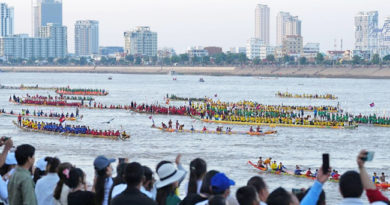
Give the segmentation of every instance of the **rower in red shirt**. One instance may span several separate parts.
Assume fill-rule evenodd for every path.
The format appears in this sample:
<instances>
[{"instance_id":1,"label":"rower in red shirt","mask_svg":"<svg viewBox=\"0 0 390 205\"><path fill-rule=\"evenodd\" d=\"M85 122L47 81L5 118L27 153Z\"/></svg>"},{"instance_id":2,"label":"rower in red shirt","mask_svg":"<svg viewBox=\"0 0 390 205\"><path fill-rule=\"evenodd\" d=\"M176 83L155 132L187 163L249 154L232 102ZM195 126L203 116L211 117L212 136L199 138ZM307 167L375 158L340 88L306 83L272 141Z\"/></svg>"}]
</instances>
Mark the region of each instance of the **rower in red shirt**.
<instances>
[{"instance_id":1,"label":"rower in red shirt","mask_svg":"<svg viewBox=\"0 0 390 205\"><path fill-rule=\"evenodd\" d=\"M306 173L305 175L308 177L312 177L312 175L311 168L309 168Z\"/></svg>"}]
</instances>

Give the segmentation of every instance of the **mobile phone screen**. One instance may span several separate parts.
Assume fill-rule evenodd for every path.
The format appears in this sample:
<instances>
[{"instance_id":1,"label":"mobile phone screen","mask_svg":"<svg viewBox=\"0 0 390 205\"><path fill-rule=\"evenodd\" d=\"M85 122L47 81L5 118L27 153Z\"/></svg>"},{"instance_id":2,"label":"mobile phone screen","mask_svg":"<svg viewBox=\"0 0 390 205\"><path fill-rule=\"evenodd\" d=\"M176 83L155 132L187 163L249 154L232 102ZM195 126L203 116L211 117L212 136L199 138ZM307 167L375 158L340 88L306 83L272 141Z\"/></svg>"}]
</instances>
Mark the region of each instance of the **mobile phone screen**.
<instances>
[{"instance_id":1,"label":"mobile phone screen","mask_svg":"<svg viewBox=\"0 0 390 205\"><path fill-rule=\"evenodd\" d=\"M322 161L323 166L322 164L323 173L326 174L328 173L329 169L329 155L328 153L324 153L322 157L323 163Z\"/></svg>"},{"instance_id":2,"label":"mobile phone screen","mask_svg":"<svg viewBox=\"0 0 390 205\"><path fill-rule=\"evenodd\" d=\"M366 161L372 161L374 157L374 153L376 152L367 152L367 154L365 160Z\"/></svg>"}]
</instances>

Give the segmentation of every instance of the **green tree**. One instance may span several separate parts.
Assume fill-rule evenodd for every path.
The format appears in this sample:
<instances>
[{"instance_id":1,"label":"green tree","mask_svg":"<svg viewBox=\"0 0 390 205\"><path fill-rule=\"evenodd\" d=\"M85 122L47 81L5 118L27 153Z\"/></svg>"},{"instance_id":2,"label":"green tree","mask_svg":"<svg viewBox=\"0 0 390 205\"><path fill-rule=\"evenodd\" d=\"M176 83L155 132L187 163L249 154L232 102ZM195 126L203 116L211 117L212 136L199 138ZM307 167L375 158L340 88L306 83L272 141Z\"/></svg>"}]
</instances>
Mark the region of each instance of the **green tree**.
<instances>
[{"instance_id":1,"label":"green tree","mask_svg":"<svg viewBox=\"0 0 390 205\"><path fill-rule=\"evenodd\" d=\"M164 57L162 60L164 65L171 65L171 58L167 57Z\"/></svg>"},{"instance_id":2,"label":"green tree","mask_svg":"<svg viewBox=\"0 0 390 205\"><path fill-rule=\"evenodd\" d=\"M383 59L383 61L390 61L390 55L386 55Z\"/></svg>"},{"instance_id":3,"label":"green tree","mask_svg":"<svg viewBox=\"0 0 390 205\"><path fill-rule=\"evenodd\" d=\"M272 55L267 55L266 58L267 62L273 62L271 63L275 62L275 56L271 54Z\"/></svg>"},{"instance_id":4,"label":"green tree","mask_svg":"<svg viewBox=\"0 0 390 205\"><path fill-rule=\"evenodd\" d=\"M307 61L306 57L301 57L299 58L299 62L302 66L303 65L307 64Z\"/></svg>"},{"instance_id":5,"label":"green tree","mask_svg":"<svg viewBox=\"0 0 390 205\"><path fill-rule=\"evenodd\" d=\"M137 65L141 65L142 61L142 58L139 56L138 55L135 59L135 64Z\"/></svg>"},{"instance_id":6,"label":"green tree","mask_svg":"<svg viewBox=\"0 0 390 205\"><path fill-rule=\"evenodd\" d=\"M125 60L129 62L131 64L135 63L134 62L134 56L132 55L127 55L125 58Z\"/></svg>"},{"instance_id":7,"label":"green tree","mask_svg":"<svg viewBox=\"0 0 390 205\"><path fill-rule=\"evenodd\" d=\"M181 58L179 56L175 55L171 57L171 61L173 64L178 63L180 62Z\"/></svg>"},{"instance_id":8,"label":"green tree","mask_svg":"<svg viewBox=\"0 0 390 205\"><path fill-rule=\"evenodd\" d=\"M241 53L239 53L238 56L239 63L242 65L247 63L248 59L246 55L247 54Z\"/></svg>"},{"instance_id":9,"label":"green tree","mask_svg":"<svg viewBox=\"0 0 390 205\"><path fill-rule=\"evenodd\" d=\"M291 57L287 55L284 55L283 58L283 63L287 63L291 61Z\"/></svg>"},{"instance_id":10,"label":"green tree","mask_svg":"<svg viewBox=\"0 0 390 205\"><path fill-rule=\"evenodd\" d=\"M180 54L179 58L180 56L180 63L183 64L188 63L189 62L189 58L188 54Z\"/></svg>"},{"instance_id":11,"label":"green tree","mask_svg":"<svg viewBox=\"0 0 390 205\"><path fill-rule=\"evenodd\" d=\"M227 55L226 57L226 54L222 53L218 53L220 54L217 54L213 57L215 57L215 63L219 65L223 65L225 63Z\"/></svg>"},{"instance_id":12,"label":"green tree","mask_svg":"<svg viewBox=\"0 0 390 205\"><path fill-rule=\"evenodd\" d=\"M317 56L315 58L316 63L318 64L322 64L324 62L324 58L323 54L319 53L317 53Z\"/></svg>"},{"instance_id":13,"label":"green tree","mask_svg":"<svg viewBox=\"0 0 390 205\"><path fill-rule=\"evenodd\" d=\"M372 63L377 65L378 64L382 61L381 60L379 54L374 54L371 61Z\"/></svg>"},{"instance_id":14,"label":"green tree","mask_svg":"<svg viewBox=\"0 0 390 205\"><path fill-rule=\"evenodd\" d=\"M356 55L354 55L352 61L352 63L356 65L356 64L360 64L362 60L360 56Z\"/></svg>"},{"instance_id":15,"label":"green tree","mask_svg":"<svg viewBox=\"0 0 390 205\"><path fill-rule=\"evenodd\" d=\"M255 57L257 58L253 59L253 64L256 65L260 65L261 63L261 59L259 57Z\"/></svg>"},{"instance_id":16,"label":"green tree","mask_svg":"<svg viewBox=\"0 0 390 205\"><path fill-rule=\"evenodd\" d=\"M83 57L81 57L80 60L80 65L83 66L88 64L87 58Z\"/></svg>"}]
</instances>

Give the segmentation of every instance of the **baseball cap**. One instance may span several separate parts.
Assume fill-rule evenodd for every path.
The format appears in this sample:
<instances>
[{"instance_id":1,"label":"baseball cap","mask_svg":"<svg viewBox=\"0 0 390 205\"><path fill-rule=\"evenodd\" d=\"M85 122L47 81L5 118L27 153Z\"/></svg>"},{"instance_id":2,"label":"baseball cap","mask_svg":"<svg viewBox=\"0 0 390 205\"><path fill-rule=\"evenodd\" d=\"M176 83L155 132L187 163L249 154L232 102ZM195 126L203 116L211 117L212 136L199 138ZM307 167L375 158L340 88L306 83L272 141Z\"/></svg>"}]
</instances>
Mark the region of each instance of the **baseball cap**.
<instances>
[{"instance_id":1,"label":"baseball cap","mask_svg":"<svg viewBox=\"0 0 390 205\"><path fill-rule=\"evenodd\" d=\"M94 160L94 164L95 170L99 171L109 166L109 164L113 163L114 161L115 163L115 159L108 159L104 156L99 156Z\"/></svg>"},{"instance_id":2,"label":"baseball cap","mask_svg":"<svg viewBox=\"0 0 390 205\"><path fill-rule=\"evenodd\" d=\"M224 173L218 173L212 177L211 182L212 189L214 193L221 193L228 189L230 186L235 185L235 182L227 177Z\"/></svg>"},{"instance_id":3,"label":"baseball cap","mask_svg":"<svg viewBox=\"0 0 390 205\"><path fill-rule=\"evenodd\" d=\"M45 158L43 158L39 159L36 163L36 168L38 168L42 171L46 171L47 161L45 161Z\"/></svg>"}]
</instances>

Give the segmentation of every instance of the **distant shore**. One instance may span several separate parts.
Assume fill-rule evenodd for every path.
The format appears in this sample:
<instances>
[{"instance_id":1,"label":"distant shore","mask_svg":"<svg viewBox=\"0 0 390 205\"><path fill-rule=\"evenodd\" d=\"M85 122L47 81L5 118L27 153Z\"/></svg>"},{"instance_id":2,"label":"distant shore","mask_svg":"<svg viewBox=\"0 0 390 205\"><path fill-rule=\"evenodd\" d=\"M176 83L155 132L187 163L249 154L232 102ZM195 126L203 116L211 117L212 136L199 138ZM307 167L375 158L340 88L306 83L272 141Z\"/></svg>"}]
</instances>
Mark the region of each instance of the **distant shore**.
<instances>
[{"instance_id":1,"label":"distant shore","mask_svg":"<svg viewBox=\"0 0 390 205\"><path fill-rule=\"evenodd\" d=\"M274 77L290 77L335 78L351 78L374 79L390 79L390 67L359 67L355 68L349 67L292 67L284 68L270 66L260 67L248 67L244 68L238 67L152 67L142 66L120 67L113 66L111 67L72 67L50 66L42 66L38 67L30 66L20 66L16 67L0 67L0 71L5 72L28 72L79 73L104 73L139 74L170 74L173 70L175 74L182 75L200 75L223 76L251 76Z\"/></svg>"}]
</instances>

